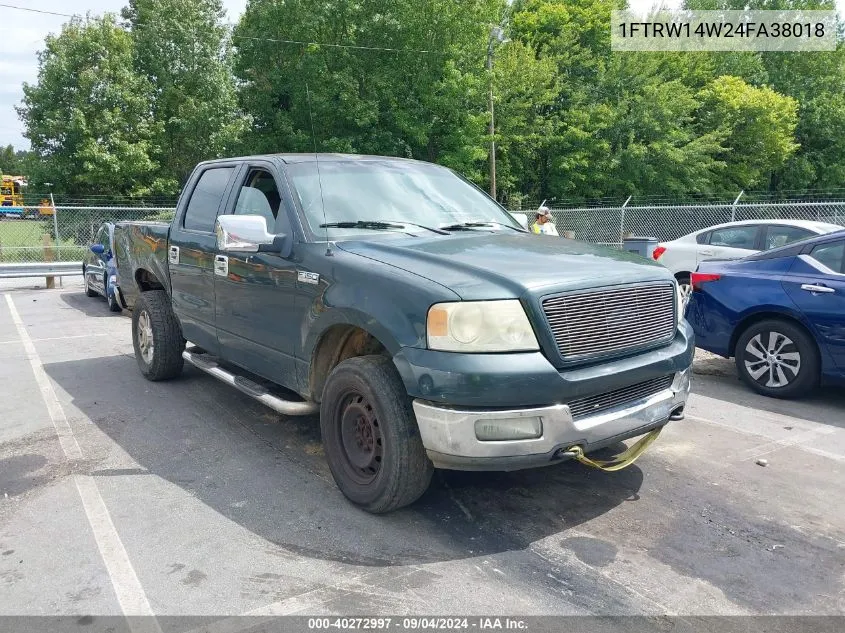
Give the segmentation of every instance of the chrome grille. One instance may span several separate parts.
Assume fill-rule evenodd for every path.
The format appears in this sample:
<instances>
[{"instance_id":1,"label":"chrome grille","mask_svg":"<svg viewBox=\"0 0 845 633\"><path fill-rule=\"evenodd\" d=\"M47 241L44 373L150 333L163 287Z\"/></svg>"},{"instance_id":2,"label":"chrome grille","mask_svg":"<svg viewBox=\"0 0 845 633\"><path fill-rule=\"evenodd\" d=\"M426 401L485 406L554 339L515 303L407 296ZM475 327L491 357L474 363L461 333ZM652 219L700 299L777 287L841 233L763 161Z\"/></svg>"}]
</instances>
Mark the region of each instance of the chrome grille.
<instances>
[{"instance_id":1,"label":"chrome grille","mask_svg":"<svg viewBox=\"0 0 845 633\"><path fill-rule=\"evenodd\" d=\"M573 419L577 420L586 417L599 414L605 411L619 406L623 406L651 396L669 388L673 380L673 375L669 375L636 384L609 392L576 400L568 403Z\"/></svg>"},{"instance_id":2,"label":"chrome grille","mask_svg":"<svg viewBox=\"0 0 845 633\"><path fill-rule=\"evenodd\" d=\"M560 354L565 360L571 357L588 357L621 352L628 349L644 347L671 339L676 328L675 313L676 302L673 284L618 287L596 291L568 293L543 300L542 306L556 342Z\"/></svg>"}]
</instances>

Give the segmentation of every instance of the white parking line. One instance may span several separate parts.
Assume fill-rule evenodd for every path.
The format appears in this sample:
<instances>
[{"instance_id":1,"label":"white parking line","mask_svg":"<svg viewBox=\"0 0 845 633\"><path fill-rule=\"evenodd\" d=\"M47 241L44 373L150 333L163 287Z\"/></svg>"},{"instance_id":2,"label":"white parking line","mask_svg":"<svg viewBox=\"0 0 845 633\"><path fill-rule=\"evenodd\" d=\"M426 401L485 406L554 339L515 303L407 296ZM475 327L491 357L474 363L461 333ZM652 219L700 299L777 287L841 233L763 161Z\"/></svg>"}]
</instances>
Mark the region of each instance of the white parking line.
<instances>
[{"instance_id":1,"label":"white parking line","mask_svg":"<svg viewBox=\"0 0 845 633\"><path fill-rule=\"evenodd\" d=\"M96 337L106 337L111 336L111 334L105 333L89 333L89 334L54 337L29 339L34 343L36 342L55 341ZM0 341L0 345L14 344L18 344L21 342L18 338L14 340Z\"/></svg>"},{"instance_id":2,"label":"white parking line","mask_svg":"<svg viewBox=\"0 0 845 633\"><path fill-rule=\"evenodd\" d=\"M705 418L695 415L686 414L686 419L727 429L744 435L764 438L769 440L753 447L742 451L731 457L739 461L755 459L768 454L787 448L793 448L838 462L845 463L845 455L835 453L804 444L802 442L817 441L819 437L836 433L836 429L822 427L809 430L793 439L774 440L760 432L747 430L734 425Z\"/></svg>"},{"instance_id":3,"label":"white parking line","mask_svg":"<svg viewBox=\"0 0 845 633\"><path fill-rule=\"evenodd\" d=\"M155 616L111 518L106 505L92 477L85 475L75 475L74 480L83 504L84 510L122 611L125 616ZM5 297L14 323L32 369L37 384L67 459L74 461L82 459L83 454L33 343L26 330L10 294L6 293ZM127 622L131 630L137 633L161 633L161 629L155 617L128 617Z\"/></svg>"}]
</instances>

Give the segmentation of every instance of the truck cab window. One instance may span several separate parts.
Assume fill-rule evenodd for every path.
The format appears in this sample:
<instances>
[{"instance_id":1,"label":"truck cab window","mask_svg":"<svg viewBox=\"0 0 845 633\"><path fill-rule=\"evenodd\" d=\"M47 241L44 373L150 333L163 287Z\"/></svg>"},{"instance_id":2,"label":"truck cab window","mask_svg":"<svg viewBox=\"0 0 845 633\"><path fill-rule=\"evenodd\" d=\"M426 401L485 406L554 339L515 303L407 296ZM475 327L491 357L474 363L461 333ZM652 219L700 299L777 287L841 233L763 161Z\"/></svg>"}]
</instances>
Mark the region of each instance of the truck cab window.
<instances>
[{"instance_id":1,"label":"truck cab window","mask_svg":"<svg viewBox=\"0 0 845 633\"><path fill-rule=\"evenodd\" d=\"M267 223L268 231L274 232L281 202L281 198L274 177L268 172L261 170L251 170L240 190L234 213L236 215L258 215L264 217Z\"/></svg>"},{"instance_id":2,"label":"truck cab window","mask_svg":"<svg viewBox=\"0 0 845 633\"><path fill-rule=\"evenodd\" d=\"M203 172L190 198L183 223L185 229L213 233L218 210L233 170L231 167L209 169Z\"/></svg>"}]
</instances>

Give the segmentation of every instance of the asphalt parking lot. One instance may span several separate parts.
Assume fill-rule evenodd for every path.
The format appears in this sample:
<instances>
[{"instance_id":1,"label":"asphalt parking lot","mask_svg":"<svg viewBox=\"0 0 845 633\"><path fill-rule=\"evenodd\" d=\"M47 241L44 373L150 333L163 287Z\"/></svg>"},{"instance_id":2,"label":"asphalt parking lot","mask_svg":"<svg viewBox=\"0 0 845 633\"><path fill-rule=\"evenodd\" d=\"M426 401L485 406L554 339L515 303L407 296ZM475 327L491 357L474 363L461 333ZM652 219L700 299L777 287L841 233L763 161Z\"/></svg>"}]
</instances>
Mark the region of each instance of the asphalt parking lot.
<instances>
[{"instance_id":1,"label":"asphalt parking lot","mask_svg":"<svg viewBox=\"0 0 845 633\"><path fill-rule=\"evenodd\" d=\"M31 289L31 282L0 285L0 615L37 615L442 614L555 614L644 615L845 614L845 394L830 389L798 403L764 399L743 388L725 360L701 359L685 421L669 425L657 442L633 467L618 473L602 473L575 463L516 473L437 473L430 491L414 506L386 516L372 516L352 507L335 487L323 457L316 418L285 419L190 367L174 382L150 384L140 376L132 353L129 318L108 312L104 300L86 298L79 282L65 280L63 290Z\"/></svg>"}]
</instances>

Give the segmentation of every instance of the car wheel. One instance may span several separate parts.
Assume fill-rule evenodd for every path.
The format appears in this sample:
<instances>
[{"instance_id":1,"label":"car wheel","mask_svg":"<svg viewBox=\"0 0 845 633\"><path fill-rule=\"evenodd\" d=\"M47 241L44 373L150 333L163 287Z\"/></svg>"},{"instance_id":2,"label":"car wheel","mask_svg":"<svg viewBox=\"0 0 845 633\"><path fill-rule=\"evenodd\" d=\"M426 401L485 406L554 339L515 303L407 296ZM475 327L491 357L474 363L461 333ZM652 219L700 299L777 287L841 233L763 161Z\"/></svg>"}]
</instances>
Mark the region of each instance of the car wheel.
<instances>
[{"instance_id":1,"label":"car wheel","mask_svg":"<svg viewBox=\"0 0 845 633\"><path fill-rule=\"evenodd\" d=\"M117 299L115 292L111 292L107 291L107 296L109 311L118 313L122 311L122 307Z\"/></svg>"},{"instance_id":2,"label":"car wheel","mask_svg":"<svg viewBox=\"0 0 845 633\"><path fill-rule=\"evenodd\" d=\"M158 290L142 293L137 301L132 317L132 329L133 345L138 366L145 378L152 381L166 380L177 376L182 370L184 362L182 355L185 345L180 325L173 312L166 292Z\"/></svg>"},{"instance_id":3,"label":"car wheel","mask_svg":"<svg viewBox=\"0 0 845 633\"><path fill-rule=\"evenodd\" d=\"M738 338L735 350L735 359L739 375L752 389L766 396L782 398L794 398L806 394L818 385L820 373L818 348L810 335L798 325L782 320L766 320L749 326Z\"/></svg>"},{"instance_id":4,"label":"car wheel","mask_svg":"<svg viewBox=\"0 0 845 633\"><path fill-rule=\"evenodd\" d=\"M692 294L692 289L691 280L689 275L679 275L677 279L683 307L686 309Z\"/></svg>"},{"instance_id":5,"label":"car wheel","mask_svg":"<svg viewBox=\"0 0 845 633\"><path fill-rule=\"evenodd\" d=\"M401 379L390 359L380 356L366 356L344 360L332 371L325 386L321 404L320 419L322 438L329 466L335 481L342 492L351 502L372 513L384 513L413 503L427 490L432 476L433 467L425 452L409 399Z\"/></svg>"},{"instance_id":6,"label":"car wheel","mask_svg":"<svg viewBox=\"0 0 845 633\"><path fill-rule=\"evenodd\" d=\"M99 295L96 290L91 289L87 273L85 269L83 269L83 274L85 293L87 297L95 297Z\"/></svg>"}]
</instances>

